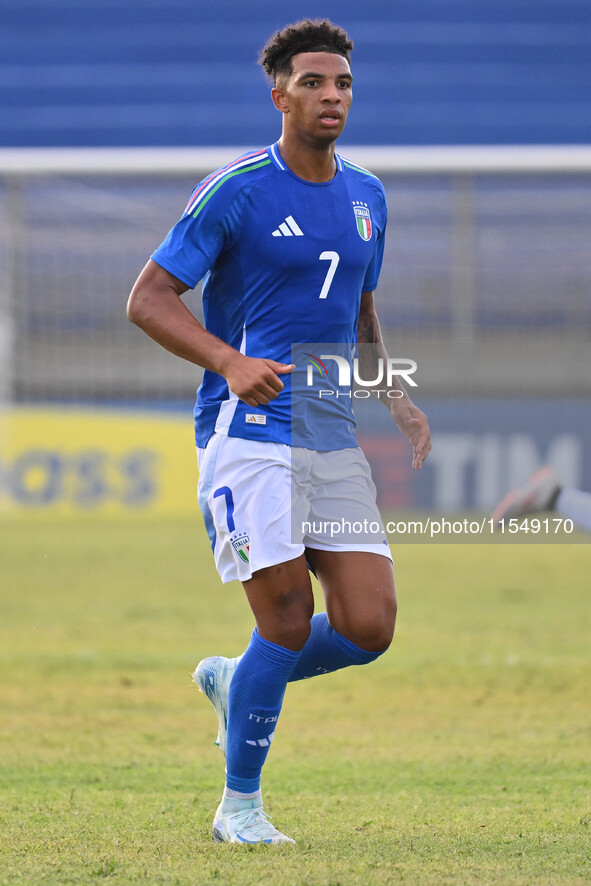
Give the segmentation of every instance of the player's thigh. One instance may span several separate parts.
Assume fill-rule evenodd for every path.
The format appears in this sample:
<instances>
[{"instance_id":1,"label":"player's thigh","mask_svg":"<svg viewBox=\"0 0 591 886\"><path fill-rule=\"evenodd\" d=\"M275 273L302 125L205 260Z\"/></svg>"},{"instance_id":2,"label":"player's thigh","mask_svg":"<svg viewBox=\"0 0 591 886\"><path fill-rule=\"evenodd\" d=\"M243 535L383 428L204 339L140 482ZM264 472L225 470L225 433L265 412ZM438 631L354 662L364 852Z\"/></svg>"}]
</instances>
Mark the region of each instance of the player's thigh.
<instances>
[{"instance_id":1,"label":"player's thigh","mask_svg":"<svg viewBox=\"0 0 591 886\"><path fill-rule=\"evenodd\" d=\"M325 600L328 617L331 625L334 629L361 647L372 651L381 651L390 644L394 631L397 607L392 563L389 558L373 552L353 551L331 551L308 548L306 552L308 560L319 580Z\"/></svg>"}]
</instances>

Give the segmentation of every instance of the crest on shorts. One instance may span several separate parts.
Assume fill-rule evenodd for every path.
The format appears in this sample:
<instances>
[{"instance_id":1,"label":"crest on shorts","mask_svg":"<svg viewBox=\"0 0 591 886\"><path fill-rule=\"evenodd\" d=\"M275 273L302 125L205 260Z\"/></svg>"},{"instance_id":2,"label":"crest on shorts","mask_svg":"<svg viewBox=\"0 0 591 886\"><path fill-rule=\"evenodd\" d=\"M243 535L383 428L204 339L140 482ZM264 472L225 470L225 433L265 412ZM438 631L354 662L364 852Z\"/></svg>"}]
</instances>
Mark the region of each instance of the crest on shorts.
<instances>
[{"instance_id":1,"label":"crest on shorts","mask_svg":"<svg viewBox=\"0 0 591 886\"><path fill-rule=\"evenodd\" d=\"M236 532L229 538L234 549L242 561L248 563L250 554L250 539L247 533L243 532Z\"/></svg>"},{"instance_id":2,"label":"crest on shorts","mask_svg":"<svg viewBox=\"0 0 591 886\"><path fill-rule=\"evenodd\" d=\"M353 208L356 220L357 230L361 238L365 241L370 241L372 234L372 224L370 211L366 203L355 201L353 203Z\"/></svg>"}]
</instances>

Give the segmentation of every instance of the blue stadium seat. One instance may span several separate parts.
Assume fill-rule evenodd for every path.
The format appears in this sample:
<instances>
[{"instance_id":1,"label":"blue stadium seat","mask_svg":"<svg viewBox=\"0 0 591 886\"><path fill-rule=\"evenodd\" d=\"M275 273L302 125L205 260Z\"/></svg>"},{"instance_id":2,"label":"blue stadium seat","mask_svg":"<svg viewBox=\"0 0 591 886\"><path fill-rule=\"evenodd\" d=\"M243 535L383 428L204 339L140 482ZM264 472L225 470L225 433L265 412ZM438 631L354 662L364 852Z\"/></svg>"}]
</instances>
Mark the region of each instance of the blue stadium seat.
<instances>
[{"instance_id":1,"label":"blue stadium seat","mask_svg":"<svg viewBox=\"0 0 591 886\"><path fill-rule=\"evenodd\" d=\"M101 4L83 0L0 0L0 146L260 145L274 140L279 126L264 79L255 62L261 44L278 27L303 14L300 0L284 0L279 14L264 0L216 0L215 5L185 0L102 0ZM591 6L584 0L403 0L366 4L342 0L335 11L332 3L307 3L306 11L332 14L354 37L355 102L346 136L349 144L422 144L591 143L588 85L591 80Z\"/></svg>"}]
</instances>

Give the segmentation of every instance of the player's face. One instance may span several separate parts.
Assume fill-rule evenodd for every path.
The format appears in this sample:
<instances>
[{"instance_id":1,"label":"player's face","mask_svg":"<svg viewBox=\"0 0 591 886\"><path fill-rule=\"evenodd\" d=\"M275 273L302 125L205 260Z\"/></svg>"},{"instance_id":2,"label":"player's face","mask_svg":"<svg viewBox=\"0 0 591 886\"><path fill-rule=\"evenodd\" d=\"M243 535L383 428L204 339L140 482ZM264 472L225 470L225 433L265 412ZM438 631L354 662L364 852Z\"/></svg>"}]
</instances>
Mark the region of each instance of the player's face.
<instances>
[{"instance_id":1,"label":"player's face","mask_svg":"<svg viewBox=\"0 0 591 886\"><path fill-rule=\"evenodd\" d=\"M352 77L349 65L345 58L336 54L320 52L305 52L292 57L292 72L286 80L273 89L273 99L277 107L284 115L284 125L288 131L310 140L333 142L343 131L352 99Z\"/></svg>"}]
</instances>

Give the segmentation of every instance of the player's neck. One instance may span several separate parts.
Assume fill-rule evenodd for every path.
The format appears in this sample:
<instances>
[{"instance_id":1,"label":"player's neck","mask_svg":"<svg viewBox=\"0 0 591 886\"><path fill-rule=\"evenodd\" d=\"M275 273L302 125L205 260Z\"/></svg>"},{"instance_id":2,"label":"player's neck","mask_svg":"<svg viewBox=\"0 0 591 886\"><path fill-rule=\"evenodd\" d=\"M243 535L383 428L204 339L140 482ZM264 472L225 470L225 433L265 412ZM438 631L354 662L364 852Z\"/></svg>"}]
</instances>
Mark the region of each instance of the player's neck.
<instances>
[{"instance_id":1,"label":"player's neck","mask_svg":"<svg viewBox=\"0 0 591 886\"><path fill-rule=\"evenodd\" d=\"M303 179L315 183L320 183L330 181L336 173L336 167L334 141L328 144L318 145L293 140L282 135L278 143L279 150L283 160L294 174Z\"/></svg>"}]
</instances>

